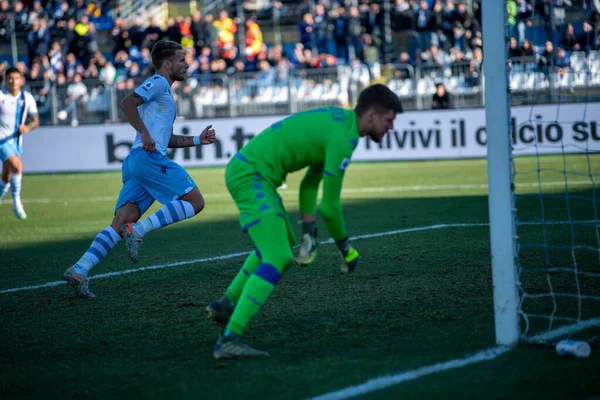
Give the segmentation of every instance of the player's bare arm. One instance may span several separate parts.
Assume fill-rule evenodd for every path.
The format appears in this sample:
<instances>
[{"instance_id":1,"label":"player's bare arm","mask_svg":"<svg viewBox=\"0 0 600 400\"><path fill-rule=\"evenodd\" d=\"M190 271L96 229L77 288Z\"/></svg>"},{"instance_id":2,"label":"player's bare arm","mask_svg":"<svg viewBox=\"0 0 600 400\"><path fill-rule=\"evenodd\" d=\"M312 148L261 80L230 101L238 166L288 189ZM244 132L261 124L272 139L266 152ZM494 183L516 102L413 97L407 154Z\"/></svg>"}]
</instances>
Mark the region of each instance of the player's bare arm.
<instances>
[{"instance_id":1,"label":"player's bare arm","mask_svg":"<svg viewBox=\"0 0 600 400\"><path fill-rule=\"evenodd\" d=\"M27 124L23 124L19 125L18 129L20 134L25 134L30 132L38 127L39 127L39 115L37 114L32 114L31 117L31 121Z\"/></svg>"},{"instance_id":2,"label":"player's bare arm","mask_svg":"<svg viewBox=\"0 0 600 400\"><path fill-rule=\"evenodd\" d=\"M212 129L212 125L208 125L202 132L199 136L190 136L176 135L172 134L169 141L168 148L177 148L192 147L198 145L208 145L214 143L216 138L216 134L214 129Z\"/></svg>"},{"instance_id":3,"label":"player's bare arm","mask_svg":"<svg viewBox=\"0 0 600 400\"><path fill-rule=\"evenodd\" d=\"M144 103L144 99L140 95L135 92L133 92L123 99L120 104L120 108L128 122L134 129L140 133L142 141L142 148L149 152L153 152L156 147L156 143L152 138L147 127L142 120L137 107Z\"/></svg>"}]
</instances>

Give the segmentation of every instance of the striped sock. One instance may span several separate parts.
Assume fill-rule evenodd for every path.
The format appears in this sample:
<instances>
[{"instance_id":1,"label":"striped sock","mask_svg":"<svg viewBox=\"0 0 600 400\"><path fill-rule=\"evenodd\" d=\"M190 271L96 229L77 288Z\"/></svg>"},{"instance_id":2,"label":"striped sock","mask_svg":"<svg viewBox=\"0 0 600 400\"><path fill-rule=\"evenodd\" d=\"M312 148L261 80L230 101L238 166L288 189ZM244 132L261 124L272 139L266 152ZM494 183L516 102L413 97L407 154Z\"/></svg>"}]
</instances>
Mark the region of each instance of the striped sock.
<instances>
[{"instance_id":1,"label":"striped sock","mask_svg":"<svg viewBox=\"0 0 600 400\"><path fill-rule=\"evenodd\" d=\"M101 261L108 253L122 239L110 225L99 233L93 240L91 245L81 258L75 265L74 268L77 273L87 275L91 269Z\"/></svg>"},{"instance_id":2,"label":"striped sock","mask_svg":"<svg viewBox=\"0 0 600 400\"><path fill-rule=\"evenodd\" d=\"M10 187L13 199L13 201L20 201L21 185L22 177L22 173L12 173L10 179Z\"/></svg>"},{"instance_id":3,"label":"striped sock","mask_svg":"<svg viewBox=\"0 0 600 400\"><path fill-rule=\"evenodd\" d=\"M4 181L0 179L0 201L5 196L8 191L10 187L10 182L4 182Z\"/></svg>"},{"instance_id":4,"label":"striped sock","mask_svg":"<svg viewBox=\"0 0 600 400\"><path fill-rule=\"evenodd\" d=\"M189 202L182 200L175 200L170 203L166 204L154 214L143 220L135 224L133 228L142 236L154 230L162 228L170 224L193 217L195 214L193 207Z\"/></svg>"}]
</instances>

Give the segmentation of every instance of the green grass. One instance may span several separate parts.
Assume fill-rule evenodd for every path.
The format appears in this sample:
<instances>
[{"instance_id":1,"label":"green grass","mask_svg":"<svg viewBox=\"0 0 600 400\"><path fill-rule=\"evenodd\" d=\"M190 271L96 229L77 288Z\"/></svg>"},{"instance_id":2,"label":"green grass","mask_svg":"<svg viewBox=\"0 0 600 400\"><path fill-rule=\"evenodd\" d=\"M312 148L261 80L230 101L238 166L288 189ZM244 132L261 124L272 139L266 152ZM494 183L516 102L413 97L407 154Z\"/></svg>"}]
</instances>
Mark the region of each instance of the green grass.
<instances>
[{"instance_id":1,"label":"green grass","mask_svg":"<svg viewBox=\"0 0 600 400\"><path fill-rule=\"evenodd\" d=\"M335 246L321 245L316 264L308 268L292 267L248 330L248 343L272 353L270 360L214 361L211 350L219 331L205 319L204 306L222 293L243 262L243 257L182 265L93 280L90 287L98 297L92 301L78 299L66 285L0 294L0 399L55 398L299 399L314 396L379 377L454 359L494 346L494 326L488 226L457 226L382 236L353 242L361 253L359 269L352 275L340 275ZM94 236L110 222L121 179L118 173L61 175L29 175L24 178L22 194L29 219L17 222L8 203L0 205L1 265L0 291L60 280L63 271L80 257ZM443 224L488 223L486 160L455 161L355 164L348 170L342 199L350 235L361 235ZM600 382L597 378L600 351L595 348L588 359L563 359L551 349L523 345L497 359L429 376L362 396L371 399L492 398L586 399L600 394ZM253 250L249 238L239 231L235 206L227 194L221 168L190 170L206 199L206 209L199 216L146 236L139 266L129 262L122 243L92 271L92 275L217 256ZM568 208L564 198L544 197L544 220L595 220L592 186L585 156L566 157L571 201ZM537 158L525 157L517 160L517 206L522 222L541 219L538 194ZM564 195L564 177L562 157L543 157L539 176L545 196ZM298 220L297 189L301 174L293 174L282 194L293 221ZM578 250L574 253L579 269L594 273L600 272L598 252ZM570 225L546 225L548 242L554 246L571 243ZM535 248L523 248L521 261L524 268L543 268L545 253ZM546 274L525 273L522 283L528 293L548 290ZM585 225L573 227L577 243L599 248L595 229ZM556 291L574 292L574 274L552 273L551 280ZM519 234L523 243L541 243L541 225L519 225ZM549 255L553 266L572 268L572 252L552 248ZM577 316L577 302L560 300L557 316ZM599 278L580 281L582 293L599 296ZM583 301L583 317L600 316L599 301ZM548 301L525 303L527 312L552 312ZM596 181L600 172L600 156L593 155L590 167ZM587 330L576 337L598 336L598 330ZM319 225L320 239L328 238L323 224ZM547 329L544 320L531 328Z\"/></svg>"}]
</instances>

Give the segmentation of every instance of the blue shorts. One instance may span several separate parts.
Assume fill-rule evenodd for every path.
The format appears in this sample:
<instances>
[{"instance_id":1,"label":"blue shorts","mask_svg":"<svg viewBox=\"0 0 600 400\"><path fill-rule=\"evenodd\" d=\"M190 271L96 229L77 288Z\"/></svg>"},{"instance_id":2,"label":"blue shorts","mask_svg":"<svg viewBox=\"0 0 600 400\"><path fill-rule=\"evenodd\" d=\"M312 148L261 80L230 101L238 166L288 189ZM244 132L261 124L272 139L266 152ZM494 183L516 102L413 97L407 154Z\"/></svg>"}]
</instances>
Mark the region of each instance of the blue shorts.
<instances>
[{"instance_id":1,"label":"blue shorts","mask_svg":"<svg viewBox=\"0 0 600 400\"><path fill-rule=\"evenodd\" d=\"M0 162L3 163L9 158L14 155L20 157L22 152L21 148L15 140L11 140L0 145Z\"/></svg>"},{"instance_id":2,"label":"blue shorts","mask_svg":"<svg viewBox=\"0 0 600 400\"><path fill-rule=\"evenodd\" d=\"M122 178L123 186L115 207L115 211L127 203L137 203L140 210L140 215L144 214L156 199L164 205L183 196L195 188L196 184L188 173L178 164L157 152L149 153L140 148L134 148L123 162L122 169Z\"/></svg>"}]
</instances>

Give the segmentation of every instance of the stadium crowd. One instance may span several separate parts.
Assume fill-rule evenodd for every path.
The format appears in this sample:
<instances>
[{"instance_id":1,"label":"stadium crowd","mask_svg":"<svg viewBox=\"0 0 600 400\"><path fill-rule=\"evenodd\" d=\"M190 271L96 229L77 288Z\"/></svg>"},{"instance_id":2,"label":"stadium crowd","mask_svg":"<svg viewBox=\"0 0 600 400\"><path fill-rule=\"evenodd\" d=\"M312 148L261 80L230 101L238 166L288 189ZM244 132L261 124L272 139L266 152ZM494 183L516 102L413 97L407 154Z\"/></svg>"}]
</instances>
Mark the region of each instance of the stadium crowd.
<instances>
[{"instance_id":1,"label":"stadium crowd","mask_svg":"<svg viewBox=\"0 0 600 400\"><path fill-rule=\"evenodd\" d=\"M308 2L298 16L298 43L265 43L261 27L288 11L289 2L250 0L243 3L244 16L232 18L226 9L214 14L196 11L188 15L168 18L163 26L155 17L144 21L138 16L122 15L117 0L0 0L0 41L7 43L12 29L10 16L14 14L14 28L27 47L27 59L18 63L30 83L42 87L36 95L43 116L44 100L52 83L65 98L60 108L74 113L73 104L89 95L92 86L81 83L94 81L102 85L117 85L117 91L129 92L140 79L151 72L150 50L159 38L174 40L187 48L188 73L194 80L190 90L207 83L216 75L255 72L265 84L275 84L294 70L326 69L342 65L367 66L369 80L379 78L379 66L383 63L401 64L393 76L400 79L408 78L412 68L431 69L448 68L469 86L478 86L482 61L481 0L394 0L387 19L381 3L369 0L347 1L320 0L313 8ZM598 48L598 40L600 0L507 0L509 34L511 38L510 57L542 55L546 69L562 73L570 68L570 52L580 50L588 52ZM590 19L576 26L566 22L568 7L584 7ZM534 42L531 32L536 25L544 27L546 37ZM99 34L110 38L108 46L100 47ZM0 73L9 65L0 63Z\"/></svg>"}]
</instances>

